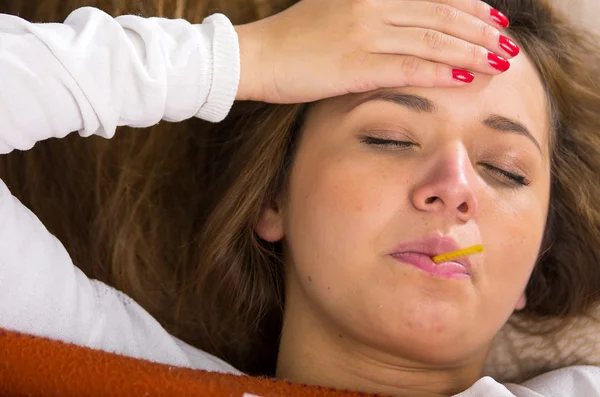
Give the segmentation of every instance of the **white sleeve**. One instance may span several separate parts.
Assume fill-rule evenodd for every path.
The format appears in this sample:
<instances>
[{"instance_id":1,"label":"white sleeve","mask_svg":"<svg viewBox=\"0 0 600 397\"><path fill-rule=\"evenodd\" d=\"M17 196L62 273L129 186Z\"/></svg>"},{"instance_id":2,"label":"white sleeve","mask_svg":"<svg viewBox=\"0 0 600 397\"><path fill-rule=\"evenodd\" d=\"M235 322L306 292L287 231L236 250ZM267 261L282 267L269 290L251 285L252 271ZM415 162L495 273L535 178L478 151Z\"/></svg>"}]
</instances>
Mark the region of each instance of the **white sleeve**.
<instances>
[{"instance_id":1,"label":"white sleeve","mask_svg":"<svg viewBox=\"0 0 600 397\"><path fill-rule=\"evenodd\" d=\"M88 279L81 270L74 266L65 248L42 224L35 215L12 196L4 182L0 179L0 328L36 335L92 348L167 364L222 372L239 373L234 368L213 356L189 346L168 334L154 318L135 302L122 293L98 281Z\"/></svg>"},{"instance_id":2,"label":"white sleeve","mask_svg":"<svg viewBox=\"0 0 600 397\"><path fill-rule=\"evenodd\" d=\"M196 116L217 123L227 115L236 96L240 73L239 43L235 30L229 20L222 14L213 15L200 24L192 24L182 19L146 18L130 15L114 18L100 10L89 7L74 10L63 23L31 23L16 16L0 14L0 155L16 149L25 150L30 148L38 141L52 137L62 137L76 130L83 136L95 134L108 138L113 136L117 126L148 127L162 120L175 122Z\"/></svg>"},{"instance_id":3,"label":"white sleeve","mask_svg":"<svg viewBox=\"0 0 600 397\"><path fill-rule=\"evenodd\" d=\"M27 150L38 141L52 137L62 137L74 130L85 136L92 134L111 137L119 125L139 127L151 126L161 120L180 121L194 116L216 122L225 117L234 101L239 80L239 46L234 28L225 16L217 14L206 19L203 24L193 25L185 21L127 16L113 18L100 10L88 7L76 10L61 24L33 24L14 16L0 14L0 154L16 149ZM240 373L229 365L172 337L140 306L122 293L95 280L90 280L74 265L62 244L48 232L35 215L12 196L4 182L0 180L0 327L167 364L227 372Z\"/></svg>"}]
</instances>

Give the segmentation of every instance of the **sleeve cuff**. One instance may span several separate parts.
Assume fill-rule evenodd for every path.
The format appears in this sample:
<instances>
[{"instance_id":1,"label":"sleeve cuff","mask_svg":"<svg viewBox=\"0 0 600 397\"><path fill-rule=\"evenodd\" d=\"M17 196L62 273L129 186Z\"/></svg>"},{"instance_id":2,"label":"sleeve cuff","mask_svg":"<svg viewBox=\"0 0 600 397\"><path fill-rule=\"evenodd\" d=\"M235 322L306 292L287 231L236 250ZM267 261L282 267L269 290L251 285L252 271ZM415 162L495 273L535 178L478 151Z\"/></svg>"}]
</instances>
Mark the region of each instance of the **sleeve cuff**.
<instances>
[{"instance_id":1,"label":"sleeve cuff","mask_svg":"<svg viewBox=\"0 0 600 397\"><path fill-rule=\"evenodd\" d=\"M212 40L212 81L210 90L205 104L201 107L196 116L202 119L212 122L220 122L227 116L235 100L239 84L240 76L240 54L238 36L232 24L226 16L222 14L214 14L204 20L203 24L209 24L213 26L214 32Z\"/></svg>"}]
</instances>

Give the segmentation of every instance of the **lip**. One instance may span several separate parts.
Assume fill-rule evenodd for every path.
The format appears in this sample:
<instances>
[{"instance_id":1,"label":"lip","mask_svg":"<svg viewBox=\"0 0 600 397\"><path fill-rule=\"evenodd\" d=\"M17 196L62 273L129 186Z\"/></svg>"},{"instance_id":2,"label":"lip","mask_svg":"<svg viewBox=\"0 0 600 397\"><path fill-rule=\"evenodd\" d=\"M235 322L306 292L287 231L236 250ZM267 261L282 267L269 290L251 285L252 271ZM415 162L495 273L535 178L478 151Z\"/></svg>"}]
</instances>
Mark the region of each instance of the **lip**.
<instances>
[{"instance_id":1,"label":"lip","mask_svg":"<svg viewBox=\"0 0 600 397\"><path fill-rule=\"evenodd\" d=\"M431 259L435 256L455 251L462 247L453 238L445 236L433 236L401 243L394 250L390 255L395 259L399 261L416 267L436 277L455 279L470 279L472 272L472 265L468 257L459 258L451 261L444 262L437 264Z\"/></svg>"}]
</instances>

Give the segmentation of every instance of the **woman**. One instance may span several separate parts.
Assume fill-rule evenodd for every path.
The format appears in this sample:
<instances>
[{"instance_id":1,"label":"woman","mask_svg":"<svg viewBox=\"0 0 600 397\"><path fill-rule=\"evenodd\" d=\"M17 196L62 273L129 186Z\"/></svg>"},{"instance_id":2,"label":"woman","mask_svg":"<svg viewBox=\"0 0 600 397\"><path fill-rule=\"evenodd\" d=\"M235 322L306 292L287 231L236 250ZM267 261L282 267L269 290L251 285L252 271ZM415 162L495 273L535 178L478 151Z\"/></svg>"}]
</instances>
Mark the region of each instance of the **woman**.
<instances>
[{"instance_id":1,"label":"woman","mask_svg":"<svg viewBox=\"0 0 600 397\"><path fill-rule=\"evenodd\" d=\"M477 381L491 340L513 311L524 309L532 315L575 315L599 299L597 174L600 167L599 121L592 116L600 101L594 86L597 76L582 56L599 57L596 48L537 1L497 2L490 5L506 13L513 24L510 34L524 50L505 74L506 64L483 51L483 58L456 57L440 34L429 34L435 51L420 55L418 47L388 50L428 59L404 63L404 74L375 69L373 80L357 77L358 85L348 85L348 76L339 73L341 85L325 85L338 75L326 60L343 53L306 51L322 63L302 80L298 78L312 62L296 70L291 62L282 67L267 56L255 57L250 25L239 27L242 70L238 99L284 102L306 102L334 96L307 106L240 105L222 123L206 127L205 144L173 142L173 136L123 139L112 154L103 143L75 146L72 160L63 160L74 180L48 196L69 210L81 212L68 223L64 209L36 211L67 245L81 266L118 286L149 309L168 329L248 373L271 373L294 381L395 395L451 395L467 389ZM465 39L453 44L464 51L471 43L500 53L507 48L473 35L461 27L486 19L487 26L498 23L478 8L470 15L459 1L443 12L452 34ZM274 37L282 37L278 50L303 47L302 35L294 34L291 16L331 15L307 1L260 25ZM481 242L486 252L467 260L432 268L429 256ZM43 185L22 182L20 166L2 177L25 198L46 197ZM160 336L150 317L131 322L134 342L136 329L153 329L164 351L194 353L187 345ZM73 121L74 129L109 133L118 122L98 117L99 124L75 124L81 120L98 121L89 111L105 109L93 106ZM63 161L49 144L33 157L13 160L33 167L46 155L45 165ZM274 67L276 79L245 73L244 65L264 62ZM457 66L480 71L473 82L455 81ZM361 15L387 15L375 3L359 2ZM129 125L150 125L157 120L128 113ZM30 145L32 138L8 135L9 146ZM176 107L167 107L172 120L184 118ZM77 172L94 178L78 186ZM425 2L397 2L406 8ZM498 386L486 381L470 388ZM509 386L515 394L526 392L517 386ZM7 215L20 211L14 203ZM17 312L11 321L23 323ZM254 83L277 80L277 85ZM4 250L15 249L4 240ZM489 394L507 389L486 389Z\"/></svg>"}]
</instances>

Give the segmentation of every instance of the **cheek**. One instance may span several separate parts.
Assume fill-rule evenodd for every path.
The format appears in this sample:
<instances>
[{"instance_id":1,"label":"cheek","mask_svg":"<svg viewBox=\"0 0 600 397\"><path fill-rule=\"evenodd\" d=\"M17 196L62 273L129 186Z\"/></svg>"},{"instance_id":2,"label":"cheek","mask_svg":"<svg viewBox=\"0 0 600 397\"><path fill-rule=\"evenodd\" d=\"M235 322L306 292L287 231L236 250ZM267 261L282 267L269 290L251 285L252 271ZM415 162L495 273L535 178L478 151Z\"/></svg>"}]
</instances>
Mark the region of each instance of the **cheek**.
<instances>
[{"instance_id":1,"label":"cheek","mask_svg":"<svg viewBox=\"0 0 600 397\"><path fill-rule=\"evenodd\" d=\"M368 232L376 227L384 213L381 208L384 195L381 189L382 182L375 181L369 166L339 155L335 157L317 159L316 156L297 160L291 176L286 222L286 237L298 246L297 254L304 253L308 244L313 252L330 252L334 255L339 255L349 248L365 244Z\"/></svg>"},{"instance_id":2,"label":"cheek","mask_svg":"<svg viewBox=\"0 0 600 397\"><path fill-rule=\"evenodd\" d=\"M483 294L508 297L502 302L509 305L516 301L526 286L538 256L545 226L548 204L548 194L542 189L538 191L532 190L526 194L520 194L509 200L486 200L480 208L480 219L478 223L481 229L482 238L486 245L485 271L480 282L480 289Z\"/></svg>"},{"instance_id":3,"label":"cheek","mask_svg":"<svg viewBox=\"0 0 600 397\"><path fill-rule=\"evenodd\" d=\"M337 285L351 286L374 273L367 268L373 264L373 256L379 251L378 240L385 227L399 211L402 201L397 177L392 184L392 176L382 172L382 166L375 161L360 157L361 153L354 152L329 155L313 150L305 150L299 155L294 164L290 181L284 225L289 256L301 281L311 277L312 285L326 291Z\"/></svg>"}]
</instances>

